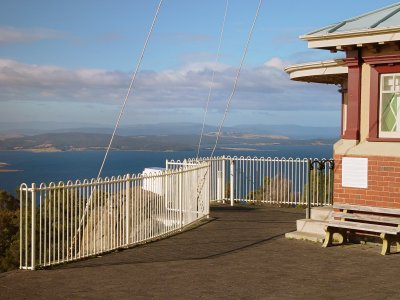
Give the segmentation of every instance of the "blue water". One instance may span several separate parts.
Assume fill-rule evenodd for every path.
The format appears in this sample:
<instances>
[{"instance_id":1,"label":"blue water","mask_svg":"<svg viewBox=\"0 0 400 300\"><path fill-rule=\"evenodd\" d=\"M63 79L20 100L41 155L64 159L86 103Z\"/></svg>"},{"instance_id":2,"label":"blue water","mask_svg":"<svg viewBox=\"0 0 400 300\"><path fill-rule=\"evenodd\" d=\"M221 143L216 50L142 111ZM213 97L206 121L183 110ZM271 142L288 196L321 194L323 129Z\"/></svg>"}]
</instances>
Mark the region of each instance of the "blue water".
<instances>
[{"instance_id":1,"label":"blue water","mask_svg":"<svg viewBox=\"0 0 400 300\"><path fill-rule=\"evenodd\" d=\"M0 188L8 191L14 194L17 187L22 183L44 183L90 178L96 177L104 155L104 151L63 152L49 153L16 152L14 151L0 151L0 161L10 165L5 167L8 169L20 170L16 172L0 172ZM110 153L102 174L103 177L108 176L113 176L136 173L142 172L145 167L165 167L165 159L175 160L194 157L196 153L192 151L166 152L134 151L115 151ZM271 157L331 158L332 154L332 145L304 146L294 146L275 145L264 147L257 151L217 151L215 155ZM204 151L200 155L209 156L209 152Z\"/></svg>"}]
</instances>

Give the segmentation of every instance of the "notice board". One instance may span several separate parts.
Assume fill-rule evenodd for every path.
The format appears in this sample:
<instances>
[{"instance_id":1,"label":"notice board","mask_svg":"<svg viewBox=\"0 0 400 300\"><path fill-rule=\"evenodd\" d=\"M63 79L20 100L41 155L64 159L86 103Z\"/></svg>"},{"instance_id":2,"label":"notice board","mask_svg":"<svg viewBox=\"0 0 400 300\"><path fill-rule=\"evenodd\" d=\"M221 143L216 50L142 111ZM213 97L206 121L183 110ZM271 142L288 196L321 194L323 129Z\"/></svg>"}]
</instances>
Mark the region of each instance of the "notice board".
<instances>
[{"instance_id":1,"label":"notice board","mask_svg":"<svg viewBox=\"0 0 400 300\"><path fill-rule=\"evenodd\" d=\"M342 157L342 187L363 188L368 188L368 158Z\"/></svg>"}]
</instances>

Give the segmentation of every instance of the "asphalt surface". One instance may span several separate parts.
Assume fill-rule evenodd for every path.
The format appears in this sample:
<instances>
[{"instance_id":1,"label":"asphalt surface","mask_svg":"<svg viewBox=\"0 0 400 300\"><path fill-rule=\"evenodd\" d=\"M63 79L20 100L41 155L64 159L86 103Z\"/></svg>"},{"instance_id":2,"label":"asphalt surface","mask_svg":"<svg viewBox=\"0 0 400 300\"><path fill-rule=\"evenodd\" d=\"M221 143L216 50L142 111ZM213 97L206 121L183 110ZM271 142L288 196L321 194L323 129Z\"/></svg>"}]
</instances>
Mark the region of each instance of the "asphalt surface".
<instances>
[{"instance_id":1,"label":"asphalt surface","mask_svg":"<svg viewBox=\"0 0 400 300\"><path fill-rule=\"evenodd\" d=\"M399 293L400 255L380 256L380 245L348 245L324 248L319 244L285 239L284 234L295 229L295 220L304 217L304 211L300 209L220 206L212 208L210 219L199 227L166 239L118 252L45 270L33 271L14 271L0 274L0 299L198 299L316 299L400 299Z\"/></svg>"}]
</instances>

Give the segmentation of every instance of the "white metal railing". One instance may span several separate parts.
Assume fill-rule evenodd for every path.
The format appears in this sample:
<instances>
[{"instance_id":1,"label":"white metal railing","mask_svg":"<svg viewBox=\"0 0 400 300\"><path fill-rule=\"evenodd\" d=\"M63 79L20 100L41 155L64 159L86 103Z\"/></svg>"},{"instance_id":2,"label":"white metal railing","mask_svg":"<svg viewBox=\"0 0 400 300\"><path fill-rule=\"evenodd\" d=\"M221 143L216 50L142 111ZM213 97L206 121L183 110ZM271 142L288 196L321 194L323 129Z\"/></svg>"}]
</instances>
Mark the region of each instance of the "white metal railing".
<instances>
[{"instance_id":1,"label":"white metal railing","mask_svg":"<svg viewBox=\"0 0 400 300\"><path fill-rule=\"evenodd\" d=\"M167 161L167 169L184 166L206 161L210 163L210 197L211 201L230 201L232 205L234 202L257 203L262 203L274 205L283 205L292 206L301 205L310 207L314 206L331 205L333 196L333 172L334 164L333 160L319 159L282 158L232 157L218 157L194 159L187 159L183 161Z\"/></svg>"},{"instance_id":2,"label":"white metal railing","mask_svg":"<svg viewBox=\"0 0 400 300\"><path fill-rule=\"evenodd\" d=\"M142 243L171 234L200 219L209 215L210 175L208 162L202 162L193 165L148 175L129 175L95 180L72 181L46 184L40 184L39 188L33 183L29 188L25 183L20 186L21 213L20 218L20 269L31 269L63 263Z\"/></svg>"},{"instance_id":3,"label":"white metal railing","mask_svg":"<svg viewBox=\"0 0 400 300\"><path fill-rule=\"evenodd\" d=\"M31 269L63 263L142 243L169 235L191 223L209 215L209 201L229 201L232 206L235 202L252 203L260 203L283 206L306 206L309 217L311 206L332 205L334 160L240 157L222 157L191 159L181 161L166 161L166 171L158 171L152 174L128 175L102 179L63 182L28 186L23 183L20 188L20 269Z\"/></svg>"}]
</instances>

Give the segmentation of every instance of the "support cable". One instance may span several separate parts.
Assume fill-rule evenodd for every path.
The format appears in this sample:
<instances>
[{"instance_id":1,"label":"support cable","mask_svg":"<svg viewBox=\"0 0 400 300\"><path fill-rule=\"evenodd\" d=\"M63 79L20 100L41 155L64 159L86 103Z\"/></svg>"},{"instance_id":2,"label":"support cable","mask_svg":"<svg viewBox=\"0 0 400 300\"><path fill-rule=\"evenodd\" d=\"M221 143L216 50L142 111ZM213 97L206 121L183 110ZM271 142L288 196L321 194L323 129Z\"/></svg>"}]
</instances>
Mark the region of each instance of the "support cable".
<instances>
[{"instance_id":1,"label":"support cable","mask_svg":"<svg viewBox=\"0 0 400 300\"><path fill-rule=\"evenodd\" d=\"M97 176L97 180L99 180L109 152L118 127L126 106L128 99L130 95L133 90L136 77L142 62L150 38L157 20L158 16L163 0L160 0L158 5L150 28L148 33L137 64L135 70L132 75L129 87L119 114L108 146L100 168ZM76 237L80 232L85 216L87 215L88 209L92 201L93 192L97 191L95 186L91 192L86 204L81 218L79 222L79 226L77 231L76 231L75 235L71 244L70 251L71 251L76 241Z\"/></svg>"},{"instance_id":2,"label":"support cable","mask_svg":"<svg viewBox=\"0 0 400 300\"><path fill-rule=\"evenodd\" d=\"M216 138L215 144L212 151L211 156L212 158L213 156L215 151L221 134L222 128L226 119L231 103L232 99L235 94L237 87L237 86L241 71L243 67L244 61L246 57L251 38L253 34L254 29L259 13L262 3L263 0L260 0L257 9L251 28L249 32L248 39L244 49L240 65L237 71L232 91L228 99L224 114L220 124L219 127Z\"/></svg>"},{"instance_id":3,"label":"support cable","mask_svg":"<svg viewBox=\"0 0 400 300\"><path fill-rule=\"evenodd\" d=\"M244 62L246 56L248 51L248 49L250 42L255 26L263 0L260 0L259 2L253 22L249 32L248 38L244 49L240 65L237 71L237 72L232 90L232 91L228 99L224 114L220 124L216 138L215 144L211 153L210 158L212 158L216 149L222 129L223 126L233 97L236 91L237 85ZM208 174L209 168L208 168L204 175L200 190L202 190L203 187L205 183L205 178ZM200 195L199 191L196 198L199 199Z\"/></svg>"},{"instance_id":4,"label":"support cable","mask_svg":"<svg viewBox=\"0 0 400 300\"><path fill-rule=\"evenodd\" d=\"M215 68L213 68L212 76L209 88L208 96L207 99L204 114L202 126L199 142L197 152L196 159L198 159L201 146L202 140L204 133L206 118L213 88L215 75ZM220 58L220 51L222 43L223 38L226 19L229 4L229 0L226 0L225 10L221 29L220 34L218 47L217 54L215 61L215 67L218 63Z\"/></svg>"},{"instance_id":5,"label":"support cable","mask_svg":"<svg viewBox=\"0 0 400 300\"><path fill-rule=\"evenodd\" d=\"M121 119L123 114L130 94L133 89L135 80L143 59L150 38L153 31L153 29L157 20L158 16L163 0L160 0L155 14L149 31L146 38L144 45L142 49L140 57L135 70L132 75L131 81L126 95L118 117L108 146L100 168L97 177L97 179L99 179L106 161L114 138Z\"/></svg>"}]
</instances>

